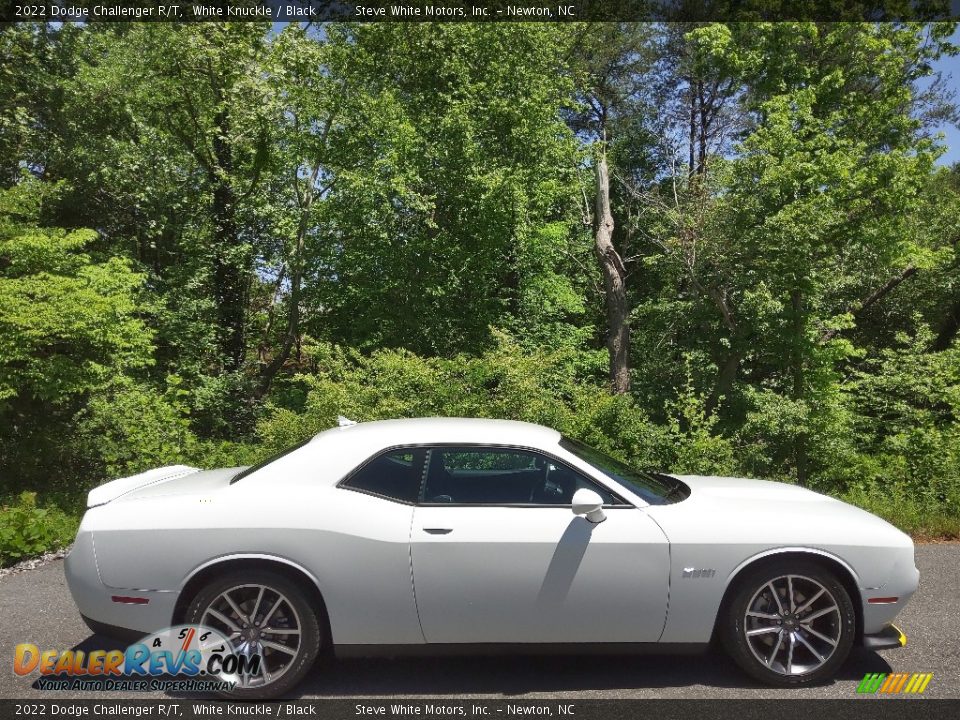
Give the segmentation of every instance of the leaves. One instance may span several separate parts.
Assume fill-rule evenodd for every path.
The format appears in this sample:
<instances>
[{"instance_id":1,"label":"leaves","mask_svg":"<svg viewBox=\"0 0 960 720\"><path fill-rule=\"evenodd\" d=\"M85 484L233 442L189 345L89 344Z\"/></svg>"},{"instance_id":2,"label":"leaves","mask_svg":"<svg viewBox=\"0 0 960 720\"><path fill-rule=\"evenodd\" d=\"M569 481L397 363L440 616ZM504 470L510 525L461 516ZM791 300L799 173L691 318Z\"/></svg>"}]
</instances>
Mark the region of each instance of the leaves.
<instances>
[{"instance_id":1,"label":"leaves","mask_svg":"<svg viewBox=\"0 0 960 720\"><path fill-rule=\"evenodd\" d=\"M77 522L58 508L37 507L37 493L25 491L19 494L14 503L0 505L0 568L7 565L54 548L67 546L76 533Z\"/></svg>"},{"instance_id":2,"label":"leaves","mask_svg":"<svg viewBox=\"0 0 960 720\"><path fill-rule=\"evenodd\" d=\"M803 483L887 512L874 498L888 485L910 527L957 532L957 335L960 328L960 172L935 165L944 148L933 130L958 116L949 88L933 69L941 56L955 54L952 24L785 23L559 24L260 24L116 25L96 23L0 27L0 456L6 493L39 486L77 496L89 484L163 463L241 464L330 425L339 413L362 419L438 414L508 417L549 424L639 465L682 471L762 476ZM605 389L606 298L592 247L593 160L601 149L609 165L612 242L623 264L630 337L631 393L615 399Z\"/></svg>"},{"instance_id":3,"label":"leaves","mask_svg":"<svg viewBox=\"0 0 960 720\"><path fill-rule=\"evenodd\" d=\"M136 299L144 278L132 271L128 261L114 257L98 263L82 251L97 238L93 231L68 231L31 225L29 204L19 198L39 189L26 183L11 191L4 191L0 200L0 258L4 258L0 272L0 403L16 399L63 403L104 383L113 376L151 364L151 333L138 316Z\"/></svg>"}]
</instances>

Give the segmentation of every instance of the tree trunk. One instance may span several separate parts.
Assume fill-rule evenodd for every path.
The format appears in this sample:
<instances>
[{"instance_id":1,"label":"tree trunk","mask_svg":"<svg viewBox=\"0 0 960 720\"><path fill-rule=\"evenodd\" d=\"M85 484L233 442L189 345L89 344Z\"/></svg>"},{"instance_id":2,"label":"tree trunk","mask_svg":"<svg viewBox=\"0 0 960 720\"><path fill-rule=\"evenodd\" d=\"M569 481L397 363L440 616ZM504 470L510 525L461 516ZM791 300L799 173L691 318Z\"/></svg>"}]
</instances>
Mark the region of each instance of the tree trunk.
<instances>
[{"instance_id":1,"label":"tree trunk","mask_svg":"<svg viewBox=\"0 0 960 720\"><path fill-rule=\"evenodd\" d=\"M960 330L960 297L953 304L948 312L941 325L938 335L933 344L933 351L940 352L948 349Z\"/></svg>"},{"instance_id":2,"label":"tree trunk","mask_svg":"<svg viewBox=\"0 0 960 720\"><path fill-rule=\"evenodd\" d=\"M263 370L256 396L259 400L267 395L277 374L289 358L295 343L299 343L300 323L300 306L303 269L303 260L309 208L309 202L302 215L298 230L294 256L290 264L290 290L287 329L280 349L271 361Z\"/></svg>"},{"instance_id":3,"label":"tree trunk","mask_svg":"<svg viewBox=\"0 0 960 720\"><path fill-rule=\"evenodd\" d=\"M213 213L215 224L214 279L219 325L219 343L225 369L232 371L238 369L243 363L245 352L244 322L246 305L245 278L236 246L237 228L233 212L233 194L224 184L214 189L214 206Z\"/></svg>"},{"instance_id":4,"label":"tree trunk","mask_svg":"<svg viewBox=\"0 0 960 720\"><path fill-rule=\"evenodd\" d=\"M609 355L609 370L612 394L624 394L630 391L629 357L629 317L625 283L625 267L612 242L614 222L610 206L610 183L605 152L601 150L595 159L596 187L596 222L594 250L600 264L604 281L607 318L607 344Z\"/></svg>"},{"instance_id":5,"label":"tree trunk","mask_svg":"<svg viewBox=\"0 0 960 720\"><path fill-rule=\"evenodd\" d=\"M794 400L802 400L805 393L805 375L803 346L805 329L805 322L803 306L803 292L799 289L795 289L791 294L791 303L793 314L793 333L792 372L793 381L792 396ZM806 483L808 475L807 448L807 436L805 431L801 431L797 436L795 442L795 459L797 471L797 481L802 485Z\"/></svg>"},{"instance_id":6,"label":"tree trunk","mask_svg":"<svg viewBox=\"0 0 960 720\"><path fill-rule=\"evenodd\" d=\"M315 186L322 166L318 162L314 167L302 197L297 186L298 182L296 174L293 179L293 187L300 210L300 215L292 258L289 263L291 288L290 292L287 328L281 348L274 358L263 370L257 396L261 398L267 395L278 372L289 358L292 348L296 346L299 360L300 338L300 305L306 238L309 227L311 207L317 195Z\"/></svg>"},{"instance_id":7,"label":"tree trunk","mask_svg":"<svg viewBox=\"0 0 960 720\"><path fill-rule=\"evenodd\" d=\"M325 195L332 187L333 183L328 183L323 189L318 189L317 182L323 167L322 160L318 157L302 194L300 193L298 174L295 170L292 179L292 189L300 214L292 257L285 267L289 267L290 283L289 306L286 332L280 349L271 362L263 367L260 383L257 392L257 399L265 397L269 392L275 377L289 358L293 349L296 348L296 359L299 363L301 359L300 308L302 283L305 261L305 247L307 235L310 225L310 216L313 203L317 198ZM327 117L320 135L321 147L325 148L334 118L332 114ZM264 336L269 343L269 332Z\"/></svg>"},{"instance_id":8,"label":"tree trunk","mask_svg":"<svg viewBox=\"0 0 960 720\"><path fill-rule=\"evenodd\" d=\"M696 168L696 145L697 115L696 96L694 90L694 82L691 76L689 83L690 102L689 115L689 139L688 176L691 180L694 177Z\"/></svg>"},{"instance_id":9,"label":"tree trunk","mask_svg":"<svg viewBox=\"0 0 960 720\"><path fill-rule=\"evenodd\" d=\"M226 139L229 121L222 111L216 120L219 130L214 139L213 144L216 168L211 179L213 183L213 200L214 240L213 275L219 323L218 340L225 369L230 372L239 369L243 363L245 355L245 326L249 253L241 246L236 218L236 196L230 180L233 168L232 149Z\"/></svg>"},{"instance_id":10,"label":"tree trunk","mask_svg":"<svg viewBox=\"0 0 960 720\"><path fill-rule=\"evenodd\" d=\"M701 176L706 176L706 165L708 146L708 134L710 123L710 108L704 95L704 85L702 80L698 80L698 96L699 116L698 139L699 141L697 173Z\"/></svg>"},{"instance_id":11,"label":"tree trunk","mask_svg":"<svg viewBox=\"0 0 960 720\"><path fill-rule=\"evenodd\" d=\"M723 398L727 396L733 385L736 379L743 357L740 351L732 350L721 367L719 368L715 384L714 389L707 401L705 410L708 414L712 414L717 408Z\"/></svg>"}]
</instances>

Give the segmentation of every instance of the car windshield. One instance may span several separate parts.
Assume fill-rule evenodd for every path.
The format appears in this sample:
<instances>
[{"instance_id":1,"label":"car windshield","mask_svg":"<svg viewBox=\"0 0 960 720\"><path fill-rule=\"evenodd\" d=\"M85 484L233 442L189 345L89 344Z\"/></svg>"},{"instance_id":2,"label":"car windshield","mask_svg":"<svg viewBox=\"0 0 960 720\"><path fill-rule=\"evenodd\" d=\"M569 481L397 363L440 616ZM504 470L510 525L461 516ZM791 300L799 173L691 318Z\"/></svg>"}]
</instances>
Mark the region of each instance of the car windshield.
<instances>
[{"instance_id":1,"label":"car windshield","mask_svg":"<svg viewBox=\"0 0 960 720\"><path fill-rule=\"evenodd\" d=\"M564 436L559 443L562 447L601 472L616 483L640 497L651 505L667 504L680 501L689 496L689 488L677 479L662 474L637 470L579 441Z\"/></svg>"},{"instance_id":2,"label":"car windshield","mask_svg":"<svg viewBox=\"0 0 960 720\"><path fill-rule=\"evenodd\" d=\"M256 472L266 466L294 451L302 447L312 440L314 436L309 436L301 442L278 453L256 464L242 470L231 479L230 485Z\"/></svg>"}]
</instances>

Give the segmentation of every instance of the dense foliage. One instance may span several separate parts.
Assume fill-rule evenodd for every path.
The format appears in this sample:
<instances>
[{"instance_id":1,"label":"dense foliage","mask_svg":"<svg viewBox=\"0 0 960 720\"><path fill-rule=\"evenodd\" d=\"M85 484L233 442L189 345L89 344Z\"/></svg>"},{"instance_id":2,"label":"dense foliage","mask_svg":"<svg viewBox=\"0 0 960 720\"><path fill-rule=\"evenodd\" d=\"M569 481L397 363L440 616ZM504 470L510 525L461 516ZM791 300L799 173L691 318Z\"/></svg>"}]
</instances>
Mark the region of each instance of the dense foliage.
<instances>
[{"instance_id":1,"label":"dense foliage","mask_svg":"<svg viewBox=\"0 0 960 720\"><path fill-rule=\"evenodd\" d=\"M944 149L934 128L958 120L951 92L931 67L943 53L953 54L952 25L784 23L668 25L388 24L272 27L245 24L18 25L0 28L0 495L0 560L6 562L62 541L85 490L108 478L179 461L205 466L246 464L332 424L340 413L359 420L422 415L462 415L525 419L553 426L637 464L688 472L750 475L796 482L852 500L922 535L960 535L960 171L936 164Z\"/></svg>"}]
</instances>

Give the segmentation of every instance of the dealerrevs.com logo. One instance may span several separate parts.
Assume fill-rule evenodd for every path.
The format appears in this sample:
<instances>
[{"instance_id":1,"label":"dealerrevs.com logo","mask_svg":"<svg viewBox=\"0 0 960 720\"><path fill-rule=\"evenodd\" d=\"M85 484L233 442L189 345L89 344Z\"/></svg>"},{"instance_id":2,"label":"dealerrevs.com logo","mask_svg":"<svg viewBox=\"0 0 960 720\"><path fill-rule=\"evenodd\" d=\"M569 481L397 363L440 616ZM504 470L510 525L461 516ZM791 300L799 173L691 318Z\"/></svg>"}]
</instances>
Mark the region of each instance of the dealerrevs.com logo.
<instances>
[{"instance_id":1,"label":"dealerrevs.com logo","mask_svg":"<svg viewBox=\"0 0 960 720\"><path fill-rule=\"evenodd\" d=\"M859 694L876 694L883 695L906 694L923 694L933 677L933 673L867 673L855 691Z\"/></svg>"},{"instance_id":2,"label":"dealerrevs.com logo","mask_svg":"<svg viewBox=\"0 0 960 720\"><path fill-rule=\"evenodd\" d=\"M228 639L215 629L195 625L182 625L168 628L144 638L123 650L97 650L86 652L79 650L41 650L36 644L22 643L17 645L14 654L14 672L22 677L39 672L38 689L55 690L163 691L224 692L232 690L242 675L254 676L261 672L262 657L258 654L238 653Z\"/></svg>"}]
</instances>

